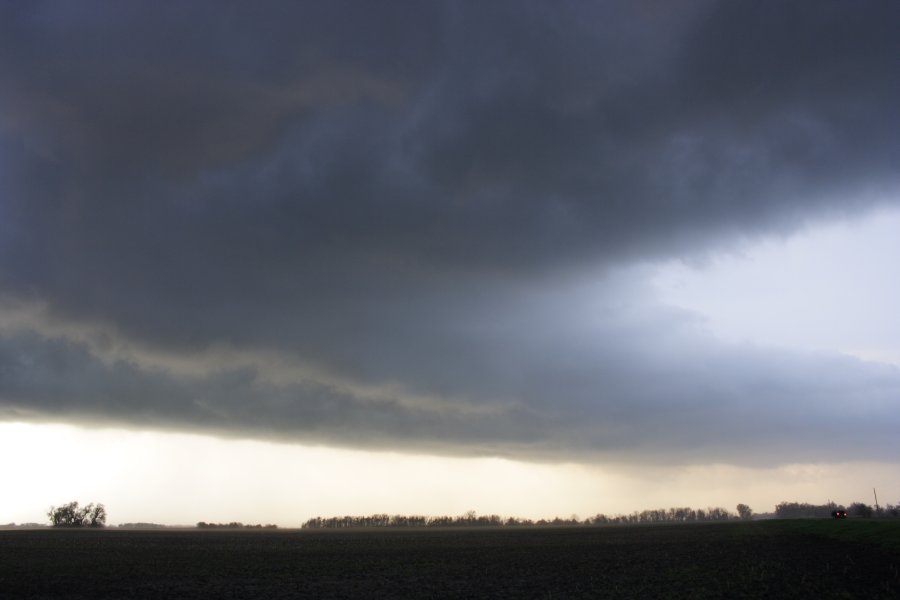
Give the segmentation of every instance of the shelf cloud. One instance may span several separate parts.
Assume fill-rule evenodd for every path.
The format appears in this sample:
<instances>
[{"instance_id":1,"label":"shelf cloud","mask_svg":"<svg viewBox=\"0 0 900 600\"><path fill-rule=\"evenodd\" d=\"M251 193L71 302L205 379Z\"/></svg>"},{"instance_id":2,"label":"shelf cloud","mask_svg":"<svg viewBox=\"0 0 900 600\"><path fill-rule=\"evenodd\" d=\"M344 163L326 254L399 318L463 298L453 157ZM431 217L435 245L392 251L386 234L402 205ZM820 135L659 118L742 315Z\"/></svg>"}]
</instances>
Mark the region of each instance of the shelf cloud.
<instances>
[{"instance_id":1,"label":"shelf cloud","mask_svg":"<svg viewBox=\"0 0 900 600\"><path fill-rule=\"evenodd\" d=\"M900 196L900 88L897 2L668 3L650 1L589 3L333 2L314 4L28 2L0 7L0 417L157 427L346 446L537 459L760 464L839 457L877 459L899 428L900 368L843 355L725 342L708 332L701 316L658 301L646 273L663 260L701 261L747 243L892 206Z\"/></svg>"}]
</instances>

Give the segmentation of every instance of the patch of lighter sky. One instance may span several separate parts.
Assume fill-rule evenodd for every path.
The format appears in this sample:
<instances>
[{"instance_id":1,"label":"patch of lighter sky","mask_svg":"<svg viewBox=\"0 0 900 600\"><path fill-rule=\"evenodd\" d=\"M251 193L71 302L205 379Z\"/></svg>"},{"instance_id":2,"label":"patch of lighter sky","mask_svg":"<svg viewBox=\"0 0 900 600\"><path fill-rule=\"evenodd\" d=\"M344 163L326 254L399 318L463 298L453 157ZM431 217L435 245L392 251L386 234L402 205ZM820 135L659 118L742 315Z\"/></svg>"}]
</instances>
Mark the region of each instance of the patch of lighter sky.
<instances>
[{"instance_id":1,"label":"patch of lighter sky","mask_svg":"<svg viewBox=\"0 0 900 600\"><path fill-rule=\"evenodd\" d=\"M884 209L858 218L809 228L787 239L771 239L745 247L740 253L716 255L707 263L693 266L675 260L659 266L652 278L660 302L694 312L702 316L713 334L726 341L789 348L804 351L844 353L863 359L900 365L900 319L896 317L900 299L900 280L897 276L897 266L900 261L900 210Z\"/></svg>"},{"instance_id":2,"label":"patch of lighter sky","mask_svg":"<svg viewBox=\"0 0 900 600\"><path fill-rule=\"evenodd\" d=\"M112 523L145 522L191 525L201 520L211 522L275 523L282 527L296 527L310 517L378 513L398 514L459 515L470 509L482 514L543 518L623 513L650 508L722 506L732 511L738 502L747 503L758 512L772 511L778 501L841 502L868 501L872 485L877 486L882 503L900 501L900 466L872 463L817 465L792 465L769 469L750 469L721 465L669 468L535 464L492 458L456 458L357 451L217 438L197 435L114 429L84 429L68 425L0 422L0 453L4 458L4 489L0 497L0 523L46 522L47 507L70 501L105 503Z\"/></svg>"}]
</instances>

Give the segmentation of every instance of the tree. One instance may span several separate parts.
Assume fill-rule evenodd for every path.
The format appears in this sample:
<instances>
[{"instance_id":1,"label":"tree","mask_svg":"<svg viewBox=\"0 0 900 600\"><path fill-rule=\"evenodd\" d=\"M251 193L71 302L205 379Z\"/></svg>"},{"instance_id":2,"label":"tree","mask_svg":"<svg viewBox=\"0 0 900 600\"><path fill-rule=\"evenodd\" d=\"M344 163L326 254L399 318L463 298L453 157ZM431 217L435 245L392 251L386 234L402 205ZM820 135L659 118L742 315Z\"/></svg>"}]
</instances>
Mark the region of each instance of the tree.
<instances>
[{"instance_id":1,"label":"tree","mask_svg":"<svg viewBox=\"0 0 900 600\"><path fill-rule=\"evenodd\" d=\"M859 517L867 518L871 518L875 512L871 506L861 502L854 502L848 507L848 511L851 515Z\"/></svg>"},{"instance_id":2,"label":"tree","mask_svg":"<svg viewBox=\"0 0 900 600\"><path fill-rule=\"evenodd\" d=\"M105 506L101 503L94 505L90 504L85 508L88 521L87 526L92 527L105 527L107 516Z\"/></svg>"},{"instance_id":3,"label":"tree","mask_svg":"<svg viewBox=\"0 0 900 600\"><path fill-rule=\"evenodd\" d=\"M736 509L740 519L745 520L752 520L752 509L747 505L742 503L737 505Z\"/></svg>"},{"instance_id":4,"label":"tree","mask_svg":"<svg viewBox=\"0 0 900 600\"><path fill-rule=\"evenodd\" d=\"M80 512L77 500L58 507L51 506L48 512L48 516L53 527L74 527L82 525L79 514Z\"/></svg>"},{"instance_id":5,"label":"tree","mask_svg":"<svg viewBox=\"0 0 900 600\"><path fill-rule=\"evenodd\" d=\"M95 505L92 503L80 508L77 500L58 507L51 506L47 514L53 527L104 527L106 523L107 513L104 505L99 503Z\"/></svg>"}]
</instances>

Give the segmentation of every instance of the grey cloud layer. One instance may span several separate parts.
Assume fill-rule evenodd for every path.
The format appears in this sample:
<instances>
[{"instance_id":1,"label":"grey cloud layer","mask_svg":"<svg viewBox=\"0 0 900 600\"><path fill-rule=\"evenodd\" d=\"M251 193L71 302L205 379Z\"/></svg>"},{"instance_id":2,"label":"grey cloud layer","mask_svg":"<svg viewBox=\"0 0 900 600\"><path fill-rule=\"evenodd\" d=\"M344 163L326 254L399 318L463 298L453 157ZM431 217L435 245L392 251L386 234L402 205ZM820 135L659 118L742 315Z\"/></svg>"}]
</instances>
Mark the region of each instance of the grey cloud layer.
<instances>
[{"instance_id":1,"label":"grey cloud layer","mask_svg":"<svg viewBox=\"0 0 900 600\"><path fill-rule=\"evenodd\" d=\"M289 355L329 375L313 382L276 385L241 369L188 378L134 362L111 367L98 359L102 350L36 331L5 334L0 399L7 407L56 415L98 414L125 422L194 426L320 441L503 452L640 452L642 443L684 457L706 448L730 457L729 440L768 435L767 447L812 448L816 431L840 430L842 397L873 406L835 447L862 449L857 440L885 424L883 396L900 385L900 376L890 370L874 378L865 364L838 360L836 382L820 378L821 363L806 358L717 349L712 341L686 334L683 317L651 307L627 318L615 308L641 302L647 290L615 282L607 270L633 261L703 254L735 238L786 232L810 220L864 210L897 189L900 162L897 3L693 3L671 8L664 3L350 3L178 6L38 2L4 4L0 21L0 291L12 298L45 302L56 319L94 323L155 352L200 353L217 344ZM359 387L388 386L399 394L440 400L441 410L357 397ZM603 281L593 313L564 290L587 271ZM449 410L453 403L489 408L484 413ZM689 352L652 351L666 342ZM85 360L75 374L57 366Z\"/></svg>"}]
</instances>

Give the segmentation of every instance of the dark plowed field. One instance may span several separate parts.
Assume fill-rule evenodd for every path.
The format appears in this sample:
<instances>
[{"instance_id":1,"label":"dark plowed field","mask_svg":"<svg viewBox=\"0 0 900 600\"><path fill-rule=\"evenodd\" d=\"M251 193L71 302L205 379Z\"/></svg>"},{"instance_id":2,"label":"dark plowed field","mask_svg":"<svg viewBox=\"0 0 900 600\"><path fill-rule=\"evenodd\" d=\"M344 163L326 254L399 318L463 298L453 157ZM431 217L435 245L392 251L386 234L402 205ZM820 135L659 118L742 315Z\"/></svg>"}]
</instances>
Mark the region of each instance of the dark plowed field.
<instances>
[{"instance_id":1,"label":"dark plowed field","mask_svg":"<svg viewBox=\"0 0 900 600\"><path fill-rule=\"evenodd\" d=\"M856 526L850 522L823 522L817 527L793 527L785 523L763 522L606 528L461 530L277 531L72 531L48 530L0 532L0 598L316 598L418 597L422 598L900 598L900 552L890 545L824 537L817 528Z\"/></svg>"}]
</instances>

